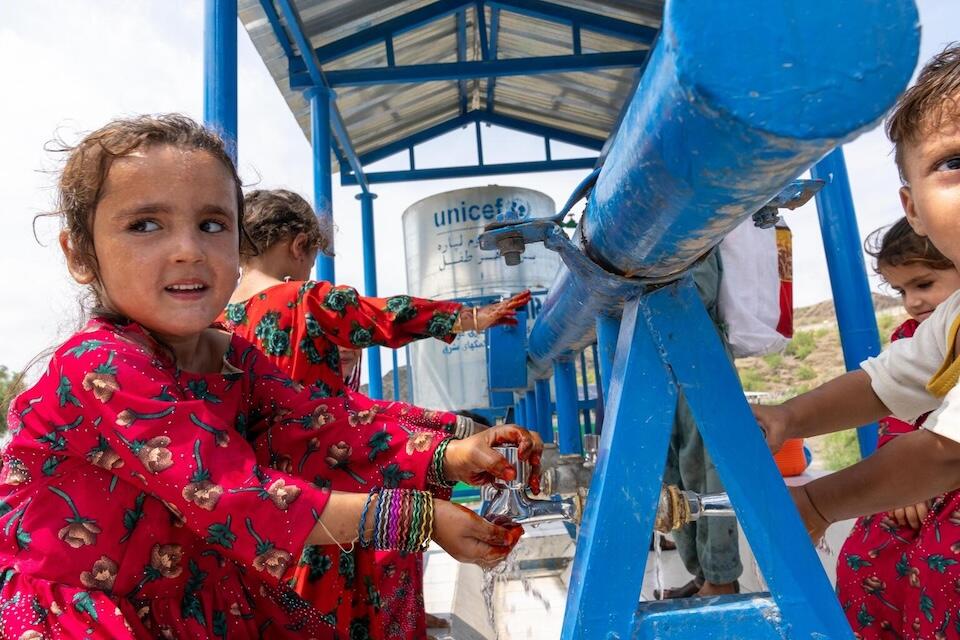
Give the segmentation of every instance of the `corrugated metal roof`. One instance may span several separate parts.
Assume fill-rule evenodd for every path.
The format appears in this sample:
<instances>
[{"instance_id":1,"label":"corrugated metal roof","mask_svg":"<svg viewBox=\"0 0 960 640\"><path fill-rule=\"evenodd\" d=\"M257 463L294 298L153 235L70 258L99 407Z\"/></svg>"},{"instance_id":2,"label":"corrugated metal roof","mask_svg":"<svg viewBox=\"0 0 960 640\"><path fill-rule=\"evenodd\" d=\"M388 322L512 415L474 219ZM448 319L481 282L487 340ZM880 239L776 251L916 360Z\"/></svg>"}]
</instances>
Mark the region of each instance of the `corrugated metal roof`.
<instances>
[{"instance_id":1,"label":"corrugated metal roof","mask_svg":"<svg viewBox=\"0 0 960 640\"><path fill-rule=\"evenodd\" d=\"M633 84L636 70L627 68L496 78L493 112L573 133L604 139L610 135ZM457 116L462 111L457 81L435 81L426 83L339 87L336 91L336 102L356 152L361 156ZM295 0L306 36L315 49L431 4L436 0ZM573 54L570 26L517 13L500 6L496 54L497 60ZM310 138L310 108L300 89L291 89L287 57L259 0L238 0L238 14L305 135ZM395 65L457 62L457 14L448 14L393 38ZM664 0L550 0L554 4L659 29ZM385 48L382 41L323 63L324 71L388 66ZM639 43L582 28L581 49L583 53L623 52L645 48ZM482 61L475 3L466 8L466 61ZM486 110L487 79L465 80L467 111ZM485 23L490 31L492 8L485 6Z\"/></svg>"}]
</instances>

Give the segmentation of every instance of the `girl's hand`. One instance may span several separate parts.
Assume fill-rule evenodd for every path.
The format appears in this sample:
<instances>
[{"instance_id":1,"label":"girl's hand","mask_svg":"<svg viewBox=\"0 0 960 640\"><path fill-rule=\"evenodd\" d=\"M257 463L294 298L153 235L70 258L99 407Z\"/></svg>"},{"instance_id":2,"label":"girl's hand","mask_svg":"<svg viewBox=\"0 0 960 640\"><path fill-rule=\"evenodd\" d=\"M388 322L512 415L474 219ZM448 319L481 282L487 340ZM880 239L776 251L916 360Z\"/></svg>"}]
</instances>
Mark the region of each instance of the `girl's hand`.
<instances>
[{"instance_id":1,"label":"girl's hand","mask_svg":"<svg viewBox=\"0 0 960 640\"><path fill-rule=\"evenodd\" d=\"M529 462L531 466L529 486L535 493L539 493L540 481L540 464L543 444L539 435L516 425L501 425L492 427L463 440L454 440L447 447L444 462L444 474L449 481L461 481L473 485L487 484L496 479L509 481L516 478L516 469L500 454L492 449L494 447L509 444L517 445L519 458Z\"/></svg>"},{"instance_id":2,"label":"girl's hand","mask_svg":"<svg viewBox=\"0 0 960 640\"><path fill-rule=\"evenodd\" d=\"M887 513L901 526L909 526L916 530L920 529L922 523L929 511L929 502L922 502L915 505L900 508L893 510Z\"/></svg>"},{"instance_id":3,"label":"girl's hand","mask_svg":"<svg viewBox=\"0 0 960 640\"><path fill-rule=\"evenodd\" d=\"M517 325L516 310L525 307L531 300L530 290L526 290L506 300L476 308L475 316L473 309L465 308L461 310L462 326L465 330L472 330L478 332L483 331L491 327L501 325L508 325L513 326Z\"/></svg>"},{"instance_id":4,"label":"girl's hand","mask_svg":"<svg viewBox=\"0 0 960 640\"><path fill-rule=\"evenodd\" d=\"M512 522L499 526L485 520L470 510L460 505L441 500L434 500L434 516L433 539L457 561L476 564L484 568L490 568L504 560L523 534L523 527Z\"/></svg>"},{"instance_id":5,"label":"girl's hand","mask_svg":"<svg viewBox=\"0 0 960 640\"><path fill-rule=\"evenodd\" d=\"M790 412L782 405L751 405L754 416L772 453L777 453L789 437L790 421Z\"/></svg>"},{"instance_id":6,"label":"girl's hand","mask_svg":"<svg viewBox=\"0 0 960 640\"><path fill-rule=\"evenodd\" d=\"M817 510L811 501L806 489L802 486L791 486L787 487L790 494L798 510L805 527L814 545L818 545L823 538L827 529L831 523L820 516Z\"/></svg>"}]
</instances>

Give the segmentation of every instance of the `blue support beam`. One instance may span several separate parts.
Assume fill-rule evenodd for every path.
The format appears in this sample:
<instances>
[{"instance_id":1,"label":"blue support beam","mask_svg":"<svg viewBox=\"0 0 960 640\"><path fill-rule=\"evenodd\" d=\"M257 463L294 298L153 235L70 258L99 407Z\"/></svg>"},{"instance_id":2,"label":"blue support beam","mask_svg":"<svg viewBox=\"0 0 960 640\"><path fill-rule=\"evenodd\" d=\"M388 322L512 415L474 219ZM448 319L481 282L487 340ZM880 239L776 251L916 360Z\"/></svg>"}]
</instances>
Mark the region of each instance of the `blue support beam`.
<instances>
[{"instance_id":1,"label":"blue support beam","mask_svg":"<svg viewBox=\"0 0 960 640\"><path fill-rule=\"evenodd\" d=\"M491 6L490 34L489 45L489 56L491 60L497 60L497 52L499 35L500 9L495 6ZM485 105L487 112L494 112L496 77L489 77L487 80L487 89Z\"/></svg>"},{"instance_id":2,"label":"blue support beam","mask_svg":"<svg viewBox=\"0 0 960 640\"><path fill-rule=\"evenodd\" d=\"M237 107L237 0L204 0L204 56L203 60L204 78L204 121L206 125L220 133L226 142L228 151L233 161L237 161L238 112Z\"/></svg>"},{"instance_id":3,"label":"blue support beam","mask_svg":"<svg viewBox=\"0 0 960 640\"><path fill-rule=\"evenodd\" d=\"M585 351L581 351L579 359L580 365L581 382L583 394L583 402L589 403L590 399ZM593 429L591 419L591 408L586 408L582 410L583 422L583 429L584 433L592 433Z\"/></svg>"},{"instance_id":4,"label":"blue support beam","mask_svg":"<svg viewBox=\"0 0 960 640\"><path fill-rule=\"evenodd\" d=\"M907 83L916 62L919 43L917 8L911 0L878 3L862 0L832 4L829 12L812 3L757 3L751 0L720 3L666 3L663 30L671 37L659 39L590 196L579 230L592 261L607 271L627 277L668 280L678 276L830 149L874 126ZM564 268L550 291L530 336L530 356L536 368L590 343L597 313L615 313L625 302L614 290L605 290ZM715 48L718 39L737 42L737 47ZM730 14L743 17L731 26Z\"/></svg>"},{"instance_id":5,"label":"blue support beam","mask_svg":"<svg viewBox=\"0 0 960 640\"><path fill-rule=\"evenodd\" d=\"M860 236L842 148L838 147L811 168L811 176L827 183L816 196L818 214L826 256L845 365L848 371L859 369L861 361L880 353L881 347L874 308L863 258ZM876 449L878 438L877 423L859 427L857 432L861 454L864 458Z\"/></svg>"},{"instance_id":6,"label":"blue support beam","mask_svg":"<svg viewBox=\"0 0 960 640\"><path fill-rule=\"evenodd\" d=\"M617 351L607 398L604 427L600 439L597 466L594 473L578 539L562 633L563 640L630 639L635 609L639 600L647 557L646 553L624 552L624 540L648 541L658 501L665 458L676 407L676 390L642 317L638 303L634 302L625 309L621 328L622 348Z\"/></svg>"},{"instance_id":7,"label":"blue support beam","mask_svg":"<svg viewBox=\"0 0 960 640\"><path fill-rule=\"evenodd\" d=\"M535 387L537 407L537 423L536 428L542 439L545 444L553 443L554 439L554 435L551 399L550 383L549 379L541 379L535 381Z\"/></svg>"},{"instance_id":8,"label":"blue support beam","mask_svg":"<svg viewBox=\"0 0 960 640\"><path fill-rule=\"evenodd\" d=\"M448 178L455 178L553 171L560 171L593 168L597 159L596 158L580 158L533 162L487 164L483 166L465 166L393 171L375 172L366 174L368 184L372 184ZM358 184L354 175L341 173L341 185L350 186Z\"/></svg>"},{"instance_id":9,"label":"blue support beam","mask_svg":"<svg viewBox=\"0 0 960 640\"><path fill-rule=\"evenodd\" d=\"M466 62L466 12L464 8L456 13L457 27L457 62ZM465 115L467 111L466 81L463 79L458 79L459 109L461 115Z\"/></svg>"},{"instance_id":10,"label":"blue support beam","mask_svg":"<svg viewBox=\"0 0 960 640\"><path fill-rule=\"evenodd\" d=\"M592 53L577 55L562 55L456 62L345 69L324 72L329 87L364 86L441 81L459 81L476 78L521 76L581 71L594 71L604 69L638 67L643 64L648 52L644 50L632 51ZM291 64L290 88L305 88L316 82L309 72L298 71L298 63L294 60Z\"/></svg>"},{"instance_id":11,"label":"blue support beam","mask_svg":"<svg viewBox=\"0 0 960 640\"><path fill-rule=\"evenodd\" d=\"M558 4L541 0L487 0L487 4L492 7L498 7L511 12L540 19L567 24L647 45L653 42L658 30L652 27Z\"/></svg>"},{"instance_id":12,"label":"blue support beam","mask_svg":"<svg viewBox=\"0 0 960 640\"><path fill-rule=\"evenodd\" d=\"M311 141L313 160L314 206L316 214L320 220L322 229L333 230L332 193L332 170L330 158L330 102L329 91L322 86L305 92L311 106ZM335 274L333 236L331 232L329 240L330 255L318 253L316 261L316 278L322 281L335 282Z\"/></svg>"},{"instance_id":13,"label":"blue support beam","mask_svg":"<svg viewBox=\"0 0 960 640\"><path fill-rule=\"evenodd\" d=\"M373 201L377 196L372 193L366 192L358 194L356 198L361 201L361 212L365 295L369 297L377 297L378 293L377 288L375 239L375 229L373 215ZM369 397L376 399L383 399L381 360L380 348L377 344L367 349L367 355L369 382Z\"/></svg>"},{"instance_id":14,"label":"blue support beam","mask_svg":"<svg viewBox=\"0 0 960 640\"><path fill-rule=\"evenodd\" d=\"M394 18L366 28L333 42L315 49L315 53L321 64L382 42L391 37L417 28L435 20L445 17L474 4L474 0L441 0L402 14Z\"/></svg>"},{"instance_id":15,"label":"blue support beam","mask_svg":"<svg viewBox=\"0 0 960 640\"><path fill-rule=\"evenodd\" d=\"M412 359L411 359L409 346L405 346L405 354L407 370L408 393L407 402L413 404L415 399L414 396L414 381L412 367Z\"/></svg>"},{"instance_id":16,"label":"blue support beam","mask_svg":"<svg viewBox=\"0 0 960 640\"><path fill-rule=\"evenodd\" d=\"M707 313L691 278L685 278L680 283L663 288L641 299L647 324L688 404L709 453L732 503L755 557L792 638L852 638L852 633L802 522L744 396L737 372L728 359L717 330Z\"/></svg>"},{"instance_id":17,"label":"blue support beam","mask_svg":"<svg viewBox=\"0 0 960 640\"><path fill-rule=\"evenodd\" d=\"M558 425L558 448L561 455L582 454L582 440L578 408L578 394L575 365L572 359L559 359L554 362L554 381L556 397L556 409Z\"/></svg>"},{"instance_id":18,"label":"blue support beam","mask_svg":"<svg viewBox=\"0 0 960 640\"><path fill-rule=\"evenodd\" d=\"M525 391L524 404L526 424L524 425L531 430L536 430L539 423L538 407L535 390L529 389Z\"/></svg>"},{"instance_id":19,"label":"blue support beam","mask_svg":"<svg viewBox=\"0 0 960 640\"><path fill-rule=\"evenodd\" d=\"M514 424L522 426L526 426L525 405L525 399L522 394L516 396L514 407Z\"/></svg>"},{"instance_id":20,"label":"blue support beam","mask_svg":"<svg viewBox=\"0 0 960 640\"><path fill-rule=\"evenodd\" d=\"M476 0L477 27L480 47L481 60L485 61L490 60L490 56L486 21L485 6L484 0Z\"/></svg>"},{"instance_id":21,"label":"blue support beam","mask_svg":"<svg viewBox=\"0 0 960 640\"><path fill-rule=\"evenodd\" d=\"M273 0L260 0L261 4L268 16L275 16L276 20L271 19L270 22L278 41L287 41L287 45L283 47L291 65L298 64L300 69L305 69L307 80L300 88L309 91L313 89L330 89L329 83L324 76L320 63L307 38L297 9L290 0L277 0L286 23L286 30L280 22L273 5ZM328 126L333 129L333 133L356 177L356 184L360 185L364 192L369 191L359 160L335 103L335 95L328 93L328 98L333 104L329 108ZM295 59L291 54L292 50L287 39L288 30L302 55Z\"/></svg>"},{"instance_id":22,"label":"blue support beam","mask_svg":"<svg viewBox=\"0 0 960 640\"><path fill-rule=\"evenodd\" d=\"M604 139L587 136L505 115L483 111L474 111L464 115L459 115L362 155L358 158L361 165L367 165L403 151L410 151L412 147L474 123L486 123L532 135L545 137L562 142L598 151L604 147ZM340 164L346 164L345 160Z\"/></svg>"},{"instance_id":23,"label":"blue support beam","mask_svg":"<svg viewBox=\"0 0 960 640\"><path fill-rule=\"evenodd\" d=\"M610 382L614 359L617 348L617 341L620 330L620 318L604 314L599 314L596 321L597 355L596 363L599 367L599 383L605 402L610 398Z\"/></svg>"},{"instance_id":24,"label":"blue support beam","mask_svg":"<svg viewBox=\"0 0 960 640\"><path fill-rule=\"evenodd\" d=\"M392 380L393 392L392 396L394 401L400 401L399 369L398 362L398 353L396 349L392 349Z\"/></svg>"}]
</instances>

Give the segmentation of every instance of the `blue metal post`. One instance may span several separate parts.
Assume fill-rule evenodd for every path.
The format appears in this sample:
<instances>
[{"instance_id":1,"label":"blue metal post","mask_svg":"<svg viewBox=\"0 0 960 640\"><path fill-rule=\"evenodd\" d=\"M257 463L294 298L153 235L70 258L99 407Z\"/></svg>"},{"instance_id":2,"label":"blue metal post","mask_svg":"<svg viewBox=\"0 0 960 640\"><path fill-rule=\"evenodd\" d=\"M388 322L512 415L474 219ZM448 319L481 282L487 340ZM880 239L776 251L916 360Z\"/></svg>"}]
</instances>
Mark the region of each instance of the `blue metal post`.
<instances>
[{"instance_id":1,"label":"blue metal post","mask_svg":"<svg viewBox=\"0 0 960 640\"><path fill-rule=\"evenodd\" d=\"M237 140L238 126L237 103L237 0L205 0L204 23L204 123L219 132L225 138L231 158L237 162Z\"/></svg>"},{"instance_id":2,"label":"blue metal post","mask_svg":"<svg viewBox=\"0 0 960 640\"><path fill-rule=\"evenodd\" d=\"M580 356L580 366L581 382L584 402L589 401L590 397L585 351L581 351ZM582 410L583 420L583 429L584 433L593 433L590 411L589 407Z\"/></svg>"},{"instance_id":3,"label":"blue metal post","mask_svg":"<svg viewBox=\"0 0 960 640\"><path fill-rule=\"evenodd\" d=\"M525 392L525 402L524 406L526 422L524 426L531 430L536 430L538 426L539 422L538 412L539 408L537 402L535 391L530 389Z\"/></svg>"},{"instance_id":4,"label":"blue metal post","mask_svg":"<svg viewBox=\"0 0 960 640\"><path fill-rule=\"evenodd\" d=\"M862 360L880 353L880 342L873 305L862 254L861 242L842 148L837 147L811 169L812 176L828 183L816 196L818 214L827 261L845 364L847 371L858 369ZM859 427L857 433L862 457L868 456L876 449L878 437L876 423Z\"/></svg>"},{"instance_id":5,"label":"blue metal post","mask_svg":"<svg viewBox=\"0 0 960 640\"><path fill-rule=\"evenodd\" d=\"M554 362L554 380L556 395L556 403L558 426L558 448L561 455L582 453L582 443L578 407L578 394L575 363L570 359L562 359Z\"/></svg>"},{"instance_id":6,"label":"blue metal post","mask_svg":"<svg viewBox=\"0 0 960 640\"><path fill-rule=\"evenodd\" d=\"M761 570L782 615L783 625L790 627L789 636L797 638L851 638L851 631L813 547L744 397L736 371L727 358L714 325L707 314L691 278L659 290L641 299L647 323L689 405L703 439L726 489Z\"/></svg>"},{"instance_id":7,"label":"blue metal post","mask_svg":"<svg viewBox=\"0 0 960 640\"><path fill-rule=\"evenodd\" d=\"M610 379L617 347L617 341L620 328L620 318L602 314L597 317L596 324L597 348L597 357L599 365L601 390L606 403L609 396Z\"/></svg>"},{"instance_id":8,"label":"blue metal post","mask_svg":"<svg viewBox=\"0 0 960 640\"><path fill-rule=\"evenodd\" d=\"M526 426L525 405L525 397L517 395L515 400L514 407L514 424L522 426Z\"/></svg>"},{"instance_id":9,"label":"blue metal post","mask_svg":"<svg viewBox=\"0 0 960 640\"><path fill-rule=\"evenodd\" d=\"M397 349L392 349L392 374L393 396L393 401L399 401L400 399L399 379L398 362L398 358Z\"/></svg>"},{"instance_id":10,"label":"blue metal post","mask_svg":"<svg viewBox=\"0 0 960 640\"><path fill-rule=\"evenodd\" d=\"M554 442L554 437L553 418L551 408L551 402L550 379L541 379L535 381L535 385L537 405L537 430L545 444L549 444Z\"/></svg>"},{"instance_id":11,"label":"blue metal post","mask_svg":"<svg viewBox=\"0 0 960 640\"><path fill-rule=\"evenodd\" d=\"M314 206L322 228L328 231L329 235L331 255L318 254L316 264L317 280L335 282L335 274L333 252L332 172L330 153L331 148L330 131L330 91L324 87L315 87L304 92L311 105L311 122L314 180Z\"/></svg>"},{"instance_id":12,"label":"blue metal post","mask_svg":"<svg viewBox=\"0 0 960 640\"><path fill-rule=\"evenodd\" d=\"M406 364L407 368L408 392L408 397L407 401L412 405L414 402L414 381L412 369L412 361L409 346L405 346L405 350Z\"/></svg>"},{"instance_id":13,"label":"blue metal post","mask_svg":"<svg viewBox=\"0 0 960 640\"><path fill-rule=\"evenodd\" d=\"M623 348L617 355L612 374L604 376L609 385L604 428L600 438L598 459L579 535L563 626L562 640L625 639L632 637L631 628L641 589L647 553L626 552L625 540L648 540L660 491L663 466L676 406L676 391L634 301L623 312Z\"/></svg>"},{"instance_id":14,"label":"blue metal post","mask_svg":"<svg viewBox=\"0 0 960 640\"><path fill-rule=\"evenodd\" d=\"M376 257L373 212L373 200L378 196L369 192L362 192L355 197L361 202L362 231L365 295L371 297L377 297ZM369 397L376 399L383 398L380 348L377 344L367 349L369 382Z\"/></svg>"}]
</instances>

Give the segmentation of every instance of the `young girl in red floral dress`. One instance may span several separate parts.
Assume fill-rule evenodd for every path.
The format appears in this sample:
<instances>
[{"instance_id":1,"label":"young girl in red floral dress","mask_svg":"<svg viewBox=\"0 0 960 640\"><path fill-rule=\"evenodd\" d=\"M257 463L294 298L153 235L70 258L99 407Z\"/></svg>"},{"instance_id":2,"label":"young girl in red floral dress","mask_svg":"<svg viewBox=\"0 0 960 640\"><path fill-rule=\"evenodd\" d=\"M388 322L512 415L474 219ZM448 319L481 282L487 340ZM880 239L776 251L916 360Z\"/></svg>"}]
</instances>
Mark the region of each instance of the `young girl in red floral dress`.
<instances>
[{"instance_id":1,"label":"young girl in red floral dress","mask_svg":"<svg viewBox=\"0 0 960 640\"><path fill-rule=\"evenodd\" d=\"M239 262L241 184L220 139L184 116L159 116L115 121L86 137L70 154L59 182L60 213L65 224L60 239L71 275L91 290L97 304L90 321L56 350L40 380L12 403L9 419L12 440L4 447L0 499L0 627L9 638L363 638L365 621L338 619L340 601L369 586L353 584L349 569L330 580L329 597L315 609L279 580L307 545L338 543L414 551L430 537L461 560L489 564L505 557L518 537L424 491L428 483L493 474L513 477L483 439L457 441L401 425L371 401L335 399L312 400L249 343L210 326L234 289ZM337 456L313 482L260 463L247 437L309 432L312 446ZM354 473L368 477L395 475L422 490L362 487L366 493L337 493L323 487L335 476ZM538 453L536 441L514 427L498 437L518 444L526 458Z\"/></svg>"},{"instance_id":2,"label":"young girl in red floral dress","mask_svg":"<svg viewBox=\"0 0 960 640\"><path fill-rule=\"evenodd\" d=\"M326 251L331 243L308 201L288 190L256 190L245 195L244 226L251 241L242 257L243 273L239 286L220 319L224 326L259 346L273 363L317 397L344 395L353 396L342 375L339 348L358 349L378 345L396 348L417 340L431 337L450 342L458 332L471 330L480 331L498 324L515 324L515 311L530 301L528 290L502 302L473 309L456 302L436 301L401 295L388 298L361 297L354 288L307 280L319 250ZM357 549L351 561L360 577L372 570L380 590L372 597L358 603L353 615L380 619L380 628L372 631L372 639L425 637L426 619L422 594L422 561L418 555L386 551L373 555ZM472 420L446 412L425 410L402 403L385 403L379 410L389 412L410 427L442 430L462 438L474 432ZM311 602L324 595L326 588L316 567L329 567L341 552L330 546L323 548L308 548L295 571L294 583L298 592ZM269 446L274 463L286 464L297 445L270 440ZM356 491L360 488L335 483L332 488ZM309 461L305 470L309 478Z\"/></svg>"},{"instance_id":3,"label":"young girl in red floral dress","mask_svg":"<svg viewBox=\"0 0 960 640\"><path fill-rule=\"evenodd\" d=\"M858 639L915 638L921 615L933 622L934 606L947 611L938 638L958 637L960 618L949 619L960 603L957 587L960 576L957 555L960 550L960 491L953 491L919 504L858 519L841 550L837 567L837 589L839 600ZM918 236L903 218L888 229L875 231L867 241L867 250L877 261L876 270L899 295L910 318L894 330L890 341L910 338L918 326L942 302L960 288L960 273L926 238ZM890 416L880 421L880 447L902 434L919 429L925 415L912 424Z\"/></svg>"}]
</instances>

